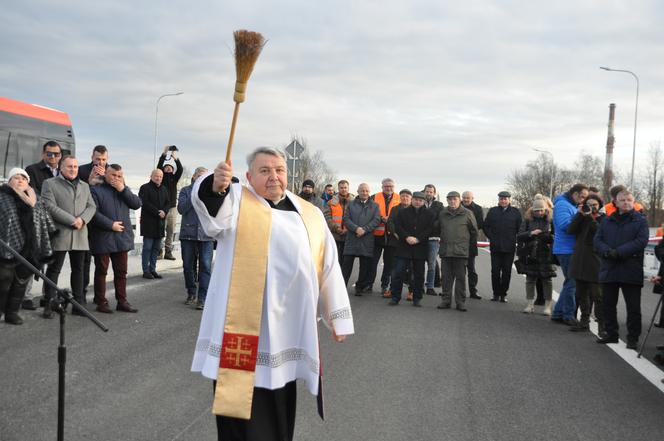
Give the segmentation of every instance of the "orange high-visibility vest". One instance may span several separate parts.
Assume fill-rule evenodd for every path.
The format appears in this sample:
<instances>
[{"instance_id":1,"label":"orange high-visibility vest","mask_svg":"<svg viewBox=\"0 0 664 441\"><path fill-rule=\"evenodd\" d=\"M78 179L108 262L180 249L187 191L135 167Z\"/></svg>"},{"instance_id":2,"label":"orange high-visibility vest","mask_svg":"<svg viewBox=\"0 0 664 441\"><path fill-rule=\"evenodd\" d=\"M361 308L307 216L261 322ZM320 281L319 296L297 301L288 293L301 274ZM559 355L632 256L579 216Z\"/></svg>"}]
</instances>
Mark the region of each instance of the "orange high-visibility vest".
<instances>
[{"instance_id":1,"label":"orange high-visibility vest","mask_svg":"<svg viewBox=\"0 0 664 441\"><path fill-rule=\"evenodd\" d=\"M342 205L341 201L337 196L328 202L329 208L330 206L330 211L333 222L341 227L342 226L344 210L344 205ZM334 202L336 198L337 203L335 205Z\"/></svg>"},{"instance_id":2,"label":"orange high-visibility vest","mask_svg":"<svg viewBox=\"0 0 664 441\"><path fill-rule=\"evenodd\" d=\"M607 216L611 216L617 209L613 202L610 202L605 205L604 204L605 213ZM634 210L638 212L642 212L643 208L641 204L637 202L634 202Z\"/></svg>"},{"instance_id":3,"label":"orange high-visibility vest","mask_svg":"<svg viewBox=\"0 0 664 441\"><path fill-rule=\"evenodd\" d=\"M386 207L384 194L381 192L374 195L374 202L378 204L379 208L379 212L381 217L388 217L393 207L400 205L400 197L398 193L393 193L390 203L388 207ZM385 236L385 223L381 222L377 228L373 232L374 236Z\"/></svg>"}]
</instances>

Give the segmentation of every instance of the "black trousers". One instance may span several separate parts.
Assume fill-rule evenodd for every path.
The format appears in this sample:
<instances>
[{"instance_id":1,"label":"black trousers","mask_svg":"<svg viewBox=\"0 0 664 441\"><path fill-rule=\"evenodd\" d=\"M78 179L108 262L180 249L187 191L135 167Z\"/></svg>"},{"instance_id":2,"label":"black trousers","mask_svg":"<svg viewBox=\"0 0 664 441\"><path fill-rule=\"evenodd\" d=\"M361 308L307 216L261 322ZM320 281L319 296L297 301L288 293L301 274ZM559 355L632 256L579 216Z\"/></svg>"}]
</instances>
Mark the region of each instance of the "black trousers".
<instances>
[{"instance_id":1,"label":"black trousers","mask_svg":"<svg viewBox=\"0 0 664 441\"><path fill-rule=\"evenodd\" d=\"M16 313L19 309L27 288L28 282L31 277L31 273L24 267L12 262L0 261L0 314L6 313Z\"/></svg>"},{"instance_id":2,"label":"black trousers","mask_svg":"<svg viewBox=\"0 0 664 441\"><path fill-rule=\"evenodd\" d=\"M424 290L424 279L425 271L424 271L426 259L412 259L396 257L391 281L392 299L400 302L403 285L407 280L408 272L410 268L412 277L409 285L413 293L413 298L416 303L422 299Z\"/></svg>"},{"instance_id":3,"label":"black trousers","mask_svg":"<svg viewBox=\"0 0 664 441\"><path fill-rule=\"evenodd\" d=\"M581 312L581 316L580 321L585 324L588 324L590 320L591 307L594 303L595 310L595 314L600 331L604 329L604 325L601 290L599 284L590 282L583 281L576 279L576 302Z\"/></svg>"},{"instance_id":4,"label":"black trousers","mask_svg":"<svg viewBox=\"0 0 664 441\"><path fill-rule=\"evenodd\" d=\"M338 255L338 260L340 267L343 263L344 256L343 253L345 245L345 241L335 241L337 249Z\"/></svg>"},{"instance_id":5,"label":"black trousers","mask_svg":"<svg viewBox=\"0 0 664 441\"><path fill-rule=\"evenodd\" d=\"M383 269L381 277L381 289L384 290L389 289L394 259L395 247L386 246L386 240L384 236L379 237L377 235L374 240L373 259L371 263L370 272L368 275L369 286L373 287L377 274L377 268L382 254L383 262Z\"/></svg>"},{"instance_id":6,"label":"black trousers","mask_svg":"<svg viewBox=\"0 0 664 441\"><path fill-rule=\"evenodd\" d=\"M472 296L473 295L477 294L478 275L476 271L475 263L476 255L470 255L467 260L466 266L469 292Z\"/></svg>"},{"instance_id":7,"label":"black trousers","mask_svg":"<svg viewBox=\"0 0 664 441\"><path fill-rule=\"evenodd\" d=\"M74 299L81 304L85 304L85 297L83 292L84 274L84 262L86 251L55 251L53 255L53 260L48 266L45 275L57 284L58 280L64 261L66 254L69 253L70 265L71 268L70 283ZM55 295L55 289L46 285L46 298L51 300Z\"/></svg>"},{"instance_id":8,"label":"black trousers","mask_svg":"<svg viewBox=\"0 0 664 441\"><path fill-rule=\"evenodd\" d=\"M493 295L498 297L502 296L506 296L509 288L511 278L512 266L514 259L514 252L497 252L491 251L491 274Z\"/></svg>"},{"instance_id":9,"label":"black trousers","mask_svg":"<svg viewBox=\"0 0 664 441\"><path fill-rule=\"evenodd\" d=\"M619 328L616 311L619 293L619 290L622 290L627 312L627 341L638 341L641 331L642 326L640 305L641 301L641 286L635 284L617 283L601 283L602 294L603 312L607 337L612 338L619 338Z\"/></svg>"},{"instance_id":10,"label":"black trousers","mask_svg":"<svg viewBox=\"0 0 664 441\"><path fill-rule=\"evenodd\" d=\"M355 258L359 258L360 265L359 266L359 273L356 285L356 290L362 290L366 288L370 288L372 284L371 280L369 280L370 269L372 262L372 257L368 256L359 256L345 255L342 265L342 272L346 286L347 286L352 272Z\"/></svg>"},{"instance_id":11,"label":"black trousers","mask_svg":"<svg viewBox=\"0 0 664 441\"><path fill-rule=\"evenodd\" d=\"M292 381L286 384L283 388L272 390L261 388L254 388L252 404L252 415L250 420L221 416L216 416L217 433L219 441L289 441L293 440L296 411L296 382ZM213 384L213 392L216 387L216 380Z\"/></svg>"}]
</instances>

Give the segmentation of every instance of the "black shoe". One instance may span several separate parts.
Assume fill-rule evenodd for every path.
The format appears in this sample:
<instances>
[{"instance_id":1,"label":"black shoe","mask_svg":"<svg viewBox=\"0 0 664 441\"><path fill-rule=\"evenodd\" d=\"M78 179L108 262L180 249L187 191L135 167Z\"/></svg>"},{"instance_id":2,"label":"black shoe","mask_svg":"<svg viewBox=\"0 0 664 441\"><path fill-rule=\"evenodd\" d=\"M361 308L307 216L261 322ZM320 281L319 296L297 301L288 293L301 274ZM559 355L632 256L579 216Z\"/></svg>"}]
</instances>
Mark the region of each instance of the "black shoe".
<instances>
[{"instance_id":1,"label":"black shoe","mask_svg":"<svg viewBox=\"0 0 664 441\"><path fill-rule=\"evenodd\" d=\"M427 288L425 294L428 295L433 296L437 296L438 294L435 290L431 288Z\"/></svg>"},{"instance_id":2,"label":"black shoe","mask_svg":"<svg viewBox=\"0 0 664 441\"><path fill-rule=\"evenodd\" d=\"M172 254L171 252L166 252L164 255L164 259L169 260L176 260L176 259Z\"/></svg>"},{"instance_id":3,"label":"black shoe","mask_svg":"<svg viewBox=\"0 0 664 441\"><path fill-rule=\"evenodd\" d=\"M161 279L164 278L155 271L151 271L151 275L156 279Z\"/></svg>"},{"instance_id":4,"label":"black shoe","mask_svg":"<svg viewBox=\"0 0 664 441\"><path fill-rule=\"evenodd\" d=\"M564 324L564 319L561 317L551 317L551 319L550 320L556 323Z\"/></svg>"},{"instance_id":5,"label":"black shoe","mask_svg":"<svg viewBox=\"0 0 664 441\"><path fill-rule=\"evenodd\" d=\"M413 307L421 307L420 301L418 301L414 300L412 304Z\"/></svg>"},{"instance_id":6,"label":"black shoe","mask_svg":"<svg viewBox=\"0 0 664 441\"><path fill-rule=\"evenodd\" d=\"M604 337L598 337L596 340L597 343L602 344L614 343L618 343L619 339L616 337L602 336Z\"/></svg>"},{"instance_id":7,"label":"black shoe","mask_svg":"<svg viewBox=\"0 0 664 441\"><path fill-rule=\"evenodd\" d=\"M457 305L456 308L458 311L465 312L467 311L467 308L463 305Z\"/></svg>"},{"instance_id":8,"label":"black shoe","mask_svg":"<svg viewBox=\"0 0 664 441\"><path fill-rule=\"evenodd\" d=\"M128 302L124 302L122 303L118 303L115 310L119 311L131 313L135 313L138 312L138 309L132 307L130 303Z\"/></svg>"},{"instance_id":9,"label":"black shoe","mask_svg":"<svg viewBox=\"0 0 664 441\"><path fill-rule=\"evenodd\" d=\"M15 325L19 325L23 324L23 319L15 312L6 312L5 315L5 319L4 317L5 322L11 324Z\"/></svg>"},{"instance_id":10,"label":"black shoe","mask_svg":"<svg viewBox=\"0 0 664 441\"><path fill-rule=\"evenodd\" d=\"M154 279L155 277L150 273L143 273L142 277L146 279Z\"/></svg>"},{"instance_id":11,"label":"black shoe","mask_svg":"<svg viewBox=\"0 0 664 441\"><path fill-rule=\"evenodd\" d=\"M499 300L499 296L496 295L492 295L494 296L489 300L495 302Z\"/></svg>"},{"instance_id":12,"label":"black shoe","mask_svg":"<svg viewBox=\"0 0 664 441\"><path fill-rule=\"evenodd\" d=\"M508 303L508 302L505 296L500 296L499 302L502 303Z\"/></svg>"},{"instance_id":13,"label":"black shoe","mask_svg":"<svg viewBox=\"0 0 664 441\"><path fill-rule=\"evenodd\" d=\"M451 305L449 304L444 304L442 303L437 306L437 309L450 309L451 307Z\"/></svg>"},{"instance_id":14,"label":"black shoe","mask_svg":"<svg viewBox=\"0 0 664 441\"><path fill-rule=\"evenodd\" d=\"M389 306L397 306L399 303L400 302L394 299L391 299L388 303Z\"/></svg>"},{"instance_id":15,"label":"black shoe","mask_svg":"<svg viewBox=\"0 0 664 441\"><path fill-rule=\"evenodd\" d=\"M565 325L573 327L577 326L579 323L577 320L573 319L564 319L563 322Z\"/></svg>"},{"instance_id":16,"label":"black shoe","mask_svg":"<svg viewBox=\"0 0 664 441\"><path fill-rule=\"evenodd\" d=\"M538 306L542 306L545 305L545 301L542 297L542 299L537 299L534 301L534 305Z\"/></svg>"},{"instance_id":17,"label":"black shoe","mask_svg":"<svg viewBox=\"0 0 664 441\"><path fill-rule=\"evenodd\" d=\"M35 310L37 309L32 300L33 299L24 299L21 304L21 308L25 310Z\"/></svg>"},{"instance_id":18,"label":"black shoe","mask_svg":"<svg viewBox=\"0 0 664 441\"><path fill-rule=\"evenodd\" d=\"M626 346L627 349L637 350L638 348L638 340L636 340L628 339Z\"/></svg>"},{"instance_id":19,"label":"black shoe","mask_svg":"<svg viewBox=\"0 0 664 441\"><path fill-rule=\"evenodd\" d=\"M572 332L588 332L589 330L589 326L588 324L584 324L580 322L575 325L576 326L572 326L568 329Z\"/></svg>"},{"instance_id":20,"label":"black shoe","mask_svg":"<svg viewBox=\"0 0 664 441\"><path fill-rule=\"evenodd\" d=\"M42 314L42 317L48 319L52 319L54 315L54 313L51 308L50 303L47 301Z\"/></svg>"},{"instance_id":21,"label":"black shoe","mask_svg":"<svg viewBox=\"0 0 664 441\"><path fill-rule=\"evenodd\" d=\"M469 298L474 299L482 299L482 297L474 293L469 295Z\"/></svg>"}]
</instances>

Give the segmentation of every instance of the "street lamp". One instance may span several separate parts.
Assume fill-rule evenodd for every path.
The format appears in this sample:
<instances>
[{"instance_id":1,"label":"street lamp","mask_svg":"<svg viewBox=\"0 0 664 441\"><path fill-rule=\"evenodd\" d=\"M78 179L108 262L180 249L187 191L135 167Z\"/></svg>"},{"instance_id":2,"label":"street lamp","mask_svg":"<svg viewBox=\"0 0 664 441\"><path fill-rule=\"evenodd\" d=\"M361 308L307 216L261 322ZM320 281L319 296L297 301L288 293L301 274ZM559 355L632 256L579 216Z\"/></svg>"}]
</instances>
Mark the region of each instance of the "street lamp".
<instances>
[{"instance_id":1,"label":"street lamp","mask_svg":"<svg viewBox=\"0 0 664 441\"><path fill-rule=\"evenodd\" d=\"M156 101L155 123L154 134L154 147L153 162L156 167L157 138L158 128L158 113L159 103L161 99L166 97L182 95L185 92L176 92L178 93L167 94L161 95Z\"/></svg>"},{"instance_id":2,"label":"street lamp","mask_svg":"<svg viewBox=\"0 0 664 441\"><path fill-rule=\"evenodd\" d=\"M633 189L635 158L636 143L637 127L638 105L639 91L639 80L638 76L634 73L628 70L614 69L607 67L600 67L600 69L607 71L616 72L620 72L627 73L632 75L636 81L636 98L634 124L633 147L632 163L631 167L630 184L630 189Z\"/></svg>"},{"instance_id":3,"label":"street lamp","mask_svg":"<svg viewBox=\"0 0 664 441\"><path fill-rule=\"evenodd\" d=\"M532 148L532 150L542 153L547 154L551 156L552 165L551 169L550 190L550 197L553 202L554 193L554 189L555 170L555 162L553 154L550 151L536 148Z\"/></svg>"}]
</instances>

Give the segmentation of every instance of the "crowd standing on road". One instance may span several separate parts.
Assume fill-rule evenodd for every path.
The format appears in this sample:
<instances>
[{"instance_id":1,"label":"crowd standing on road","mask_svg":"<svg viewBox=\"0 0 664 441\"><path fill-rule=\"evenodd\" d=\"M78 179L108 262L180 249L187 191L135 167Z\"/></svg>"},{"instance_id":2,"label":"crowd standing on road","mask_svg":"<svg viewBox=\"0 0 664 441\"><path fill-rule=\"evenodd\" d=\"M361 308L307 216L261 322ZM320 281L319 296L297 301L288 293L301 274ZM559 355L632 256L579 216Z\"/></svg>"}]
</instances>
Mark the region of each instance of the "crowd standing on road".
<instances>
[{"instance_id":1,"label":"crowd standing on road","mask_svg":"<svg viewBox=\"0 0 664 441\"><path fill-rule=\"evenodd\" d=\"M643 284L643 254L648 241L648 227L642 207L625 186L612 187L610 203L604 204L597 191L579 182L553 200L536 194L524 214L512 205L510 192L499 191L497 205L486 210L474 202L472 191L448 191L445 204L439 200L435 184L425 184L420 192L403 189L397 193L394 179L384 178L379 192L372 195L368 184L360 183L354 196L347 180L324 185L319 197L315 192L315 181L304 179L300 197L320 209L332 234L344 280L348 286L355 261L359 259L359 275L353 286L355 296L371 293L381 265L380 294L393 306L401 304L403 287L408 287L405 299L420 307L423 294L441 296L440 309L467 310L466 298L481 300L475 261L478 251L478 235L483 233L488 240L491 262L491 301L507 303L513 263L519 273L524 274L527 305L523 313L535 313L537 304L544 304L541 313L577 332L588 331L593 317L597 320L600 344L618 342L616 306L619 291L623 293L627 307L627 347L636 349L641 331L640 295ZM135 195L124 183L122 166L109 162L109 151L101 144L93 148L90 162L79 166L77 159L64 153L56 141L45 142L41 160L23 169L12 169L9 182L0 188L0 213L8 227L1 236L56 283L65 258L68 254L71 268L70 284L74 298L83 305L90 275L90 261L94 259L94 302L98 312L112 313L105 294L107 271L113 267L117 311L136 312L127 299L126 290L128 252L134 248L134 235L129 212L141 208L142 270L144 279L161 279L156 267L164 239L164 259L173 259L176 213L182 216L180 235L186 304L204 309L216 241L205 234L191 201L192 185L208 170L198 167L189 184L177 192L184 169L175 146L166 146L149 180ZM28 310L38 308L28 293L31 281L27 269L5 251L0 258L0 309L7 323L21 324L17 304ZM40 303L45 318L53 317L49 301L56 293L46 286ZM552 293L552 278L562 276L564 285L555 304ZM662 315L656 326L664 326Z\"/></svg>"}]
</instances>

